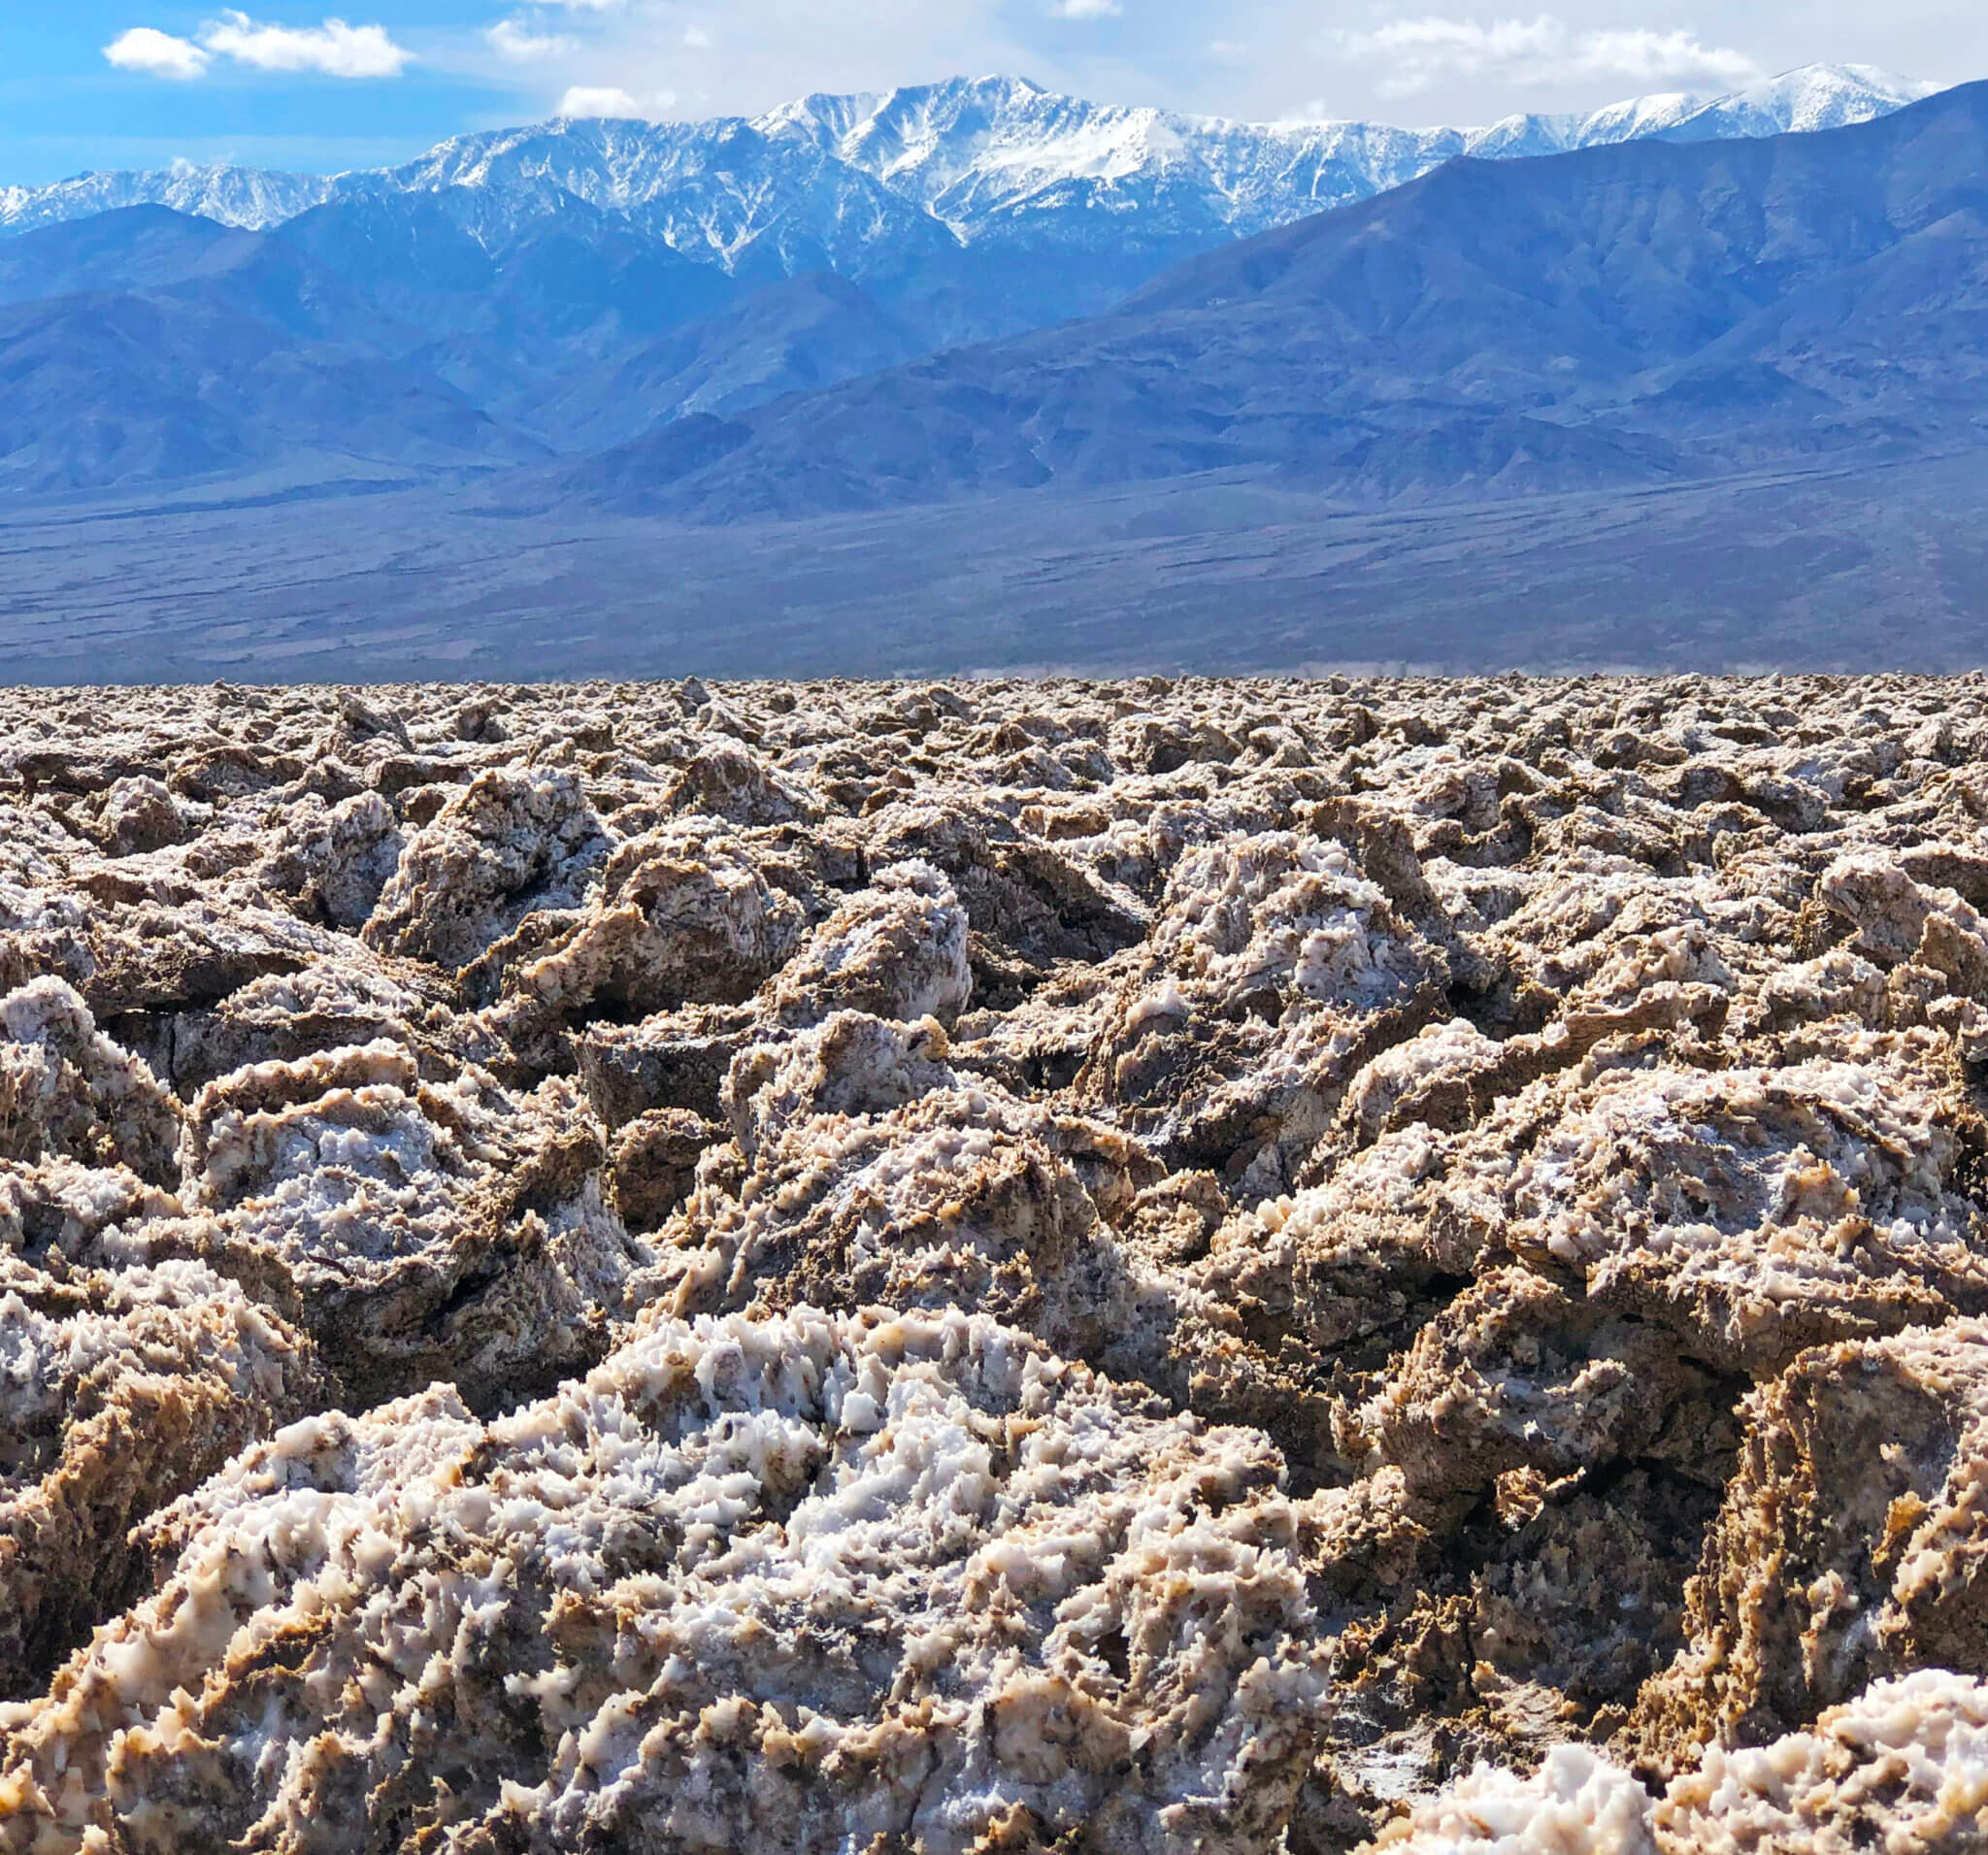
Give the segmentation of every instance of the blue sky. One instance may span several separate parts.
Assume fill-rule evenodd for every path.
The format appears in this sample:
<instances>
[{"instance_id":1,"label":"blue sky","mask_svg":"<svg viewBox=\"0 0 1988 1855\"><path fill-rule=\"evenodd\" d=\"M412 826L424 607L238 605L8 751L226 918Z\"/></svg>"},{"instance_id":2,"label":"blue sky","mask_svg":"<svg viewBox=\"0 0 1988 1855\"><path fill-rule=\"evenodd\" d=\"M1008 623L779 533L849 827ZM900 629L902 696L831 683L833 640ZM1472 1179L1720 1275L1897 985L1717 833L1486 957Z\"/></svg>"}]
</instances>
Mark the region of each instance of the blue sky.
<instances>
[{"instance_id":1,"label":"blue sky","mask_svg":"<svg viewBox=\"0 0 1988 1855\"><path fill-rule=\"evenodd\" d=\"M1971 0L1755 0L1699 8L1647 0L1562 0L1556 7L1473 7L1450 0L354 0L350 6L258 0L245 11L168 0L0 0L0 184L46 181L86 169L220 159L325 171L402 158L451 133L537 118L560 107L686 116L754 111L809 89L879 88L959 73L1016 72L1094 97L1256 117L1325 114L1414 122L1482 122L1516 110L1583 108L1656 89L1722 90L1755 76L1816 60L1866 62L1950 83L1988 74L1988 8Z\"/></svg>"}]
</instances>

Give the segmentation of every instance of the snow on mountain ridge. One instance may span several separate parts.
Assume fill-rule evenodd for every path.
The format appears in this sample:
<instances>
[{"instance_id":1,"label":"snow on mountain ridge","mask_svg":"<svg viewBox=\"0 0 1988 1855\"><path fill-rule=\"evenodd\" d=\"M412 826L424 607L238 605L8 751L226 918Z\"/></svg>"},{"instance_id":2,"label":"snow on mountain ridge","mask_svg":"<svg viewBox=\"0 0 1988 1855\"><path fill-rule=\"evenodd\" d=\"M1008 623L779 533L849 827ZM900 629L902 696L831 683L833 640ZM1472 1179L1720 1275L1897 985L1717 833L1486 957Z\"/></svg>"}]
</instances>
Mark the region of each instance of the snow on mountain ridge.
<instances>
[{"instance_id":1,"label":"snow on mountain ridge","mask_svg":"<svg viewBox=\"0 0 1988 1855\"><path fill-rule=\"evenodd\" d=\"M1689 140L1728 139L1794 132L1814 132L1858 124L1936 93L1941 86L1901 78L1872 65L1806 66L1715 100L1674 126L1673 134Z\"/></svg>"},{"instance_id":2,"label":"snow on mountain ridge","mask_svg":"<svg viewBox=\"0 0 1988 1855\"><path fill-rule=\"evenodd\" d=\"M336 195L338 178L224 166L199 167L184 163L153 172L86 173L47 186L0 188L0 233L23 230L135 205L159 205L231 225L258 229L280 223Z\"/></svg>"},{"instance_id":3,"label":"snow on mountain ridge","mask_svg":"<svg viewBox=\"0 0 1988 1855\"><path fill-rule=\"evenodd\" d=\"M219 167L80 176L48 187L0 189L0 234L136 204L158 204L258 230L339 197L481 187L511 206L477 215L478 236L497 241L564 193L636 220L686 254L737 269L765 260L789 274L812 266L854 275L985 240L1089 250L1110 219L1112 238L1165 252L1249 235L1394 187L1459 154L1510 159L1646 137L1755 136L1871 120L1937 89L1863 66L1811 66L1713 100L1678 94L1636 98L1582 116L1518 116L1476 129L1406 129L1356 121L1242 122L1071 99L1018 78L959 79L874 94L806 96L758 116L676 124L578 118L452 138L402 167L327 177Z\"/></svg>"}]
</instances>

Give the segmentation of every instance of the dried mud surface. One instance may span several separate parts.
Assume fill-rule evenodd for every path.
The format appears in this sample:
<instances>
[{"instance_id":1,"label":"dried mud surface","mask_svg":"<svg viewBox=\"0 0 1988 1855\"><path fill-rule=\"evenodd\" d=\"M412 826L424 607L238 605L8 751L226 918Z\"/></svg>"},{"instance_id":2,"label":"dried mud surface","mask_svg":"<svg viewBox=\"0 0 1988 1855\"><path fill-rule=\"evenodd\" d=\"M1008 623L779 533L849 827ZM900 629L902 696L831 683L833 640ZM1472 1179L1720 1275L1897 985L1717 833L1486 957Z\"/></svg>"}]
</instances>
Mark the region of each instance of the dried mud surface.
<instances>
[{"instance_id":1,"label":"dried mud surface","mask_svg":"<svg viewBox=\"0 0 1988 1855\"><path fill-rule=\"evenodd\" d=\"M0 694L0 1846L29 1854L657 1851L1548 1854L1988 1849L1988 679L1347 681L623 685Z\"/></svg>"}]
</instances>

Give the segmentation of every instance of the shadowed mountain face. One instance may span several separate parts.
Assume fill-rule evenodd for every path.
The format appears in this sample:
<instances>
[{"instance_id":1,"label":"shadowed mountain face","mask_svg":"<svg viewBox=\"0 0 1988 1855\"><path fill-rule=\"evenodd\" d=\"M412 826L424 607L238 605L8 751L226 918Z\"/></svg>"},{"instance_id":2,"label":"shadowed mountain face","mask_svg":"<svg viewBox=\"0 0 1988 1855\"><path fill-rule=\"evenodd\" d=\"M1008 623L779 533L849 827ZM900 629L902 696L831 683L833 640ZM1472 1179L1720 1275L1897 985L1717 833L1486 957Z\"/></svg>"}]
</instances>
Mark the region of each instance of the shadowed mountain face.
<instances>
[{"instance_id":1,"label":"shadowed mountain face","mask_svg":"<svg viewBox=\"0 0 1988 1855\"><path fill-rule=\"evenodd\" d=\"M434 372L385 353L322 339L319 330L345 294L280 251L259 250L222 272L143 293L82 293L0 309L0 486L41 492L172 480L318 456L368 459L421 472L516 464L544 454L544 447L494 420Z\"/></svg>"},{"instance_id":2,"label":"shadowed mountain face","mask_svg":"<svg viewBox=\"0 0 1988 1855\"><path fill-rule=\"evenodd\" d=\"M1600 488L1714 476L1770 459L1860 454L1892 458L1979 442L1988 386L1988 85L1971 85L1861 128L1748 143L1637 144L1521 163L1456 162L1389 195L1192 260L1137 294L1115 315L933 359L738 415L691 446L660 431L572 474L574 491L609 504L718 518L883 507L1012 487L1097 484L1243 467L1364 500Z\"/></svg>"},{"instance_id":3,"label":"shadowed mountain face","mask_svg":"<svg viewBox=\"0 0 1988 1855\"><path fill-rule=\"evenodd\" d=\"M544 454L529 439L501 427L431 374L375 359L345 359L280 343L260 324L210 311L128 298L77 303L33 316L0 311L0 378L17 369L32 376L28 388L0 397L0 487L47 492L120 483L156 482L282 461L300 466L313 457L362 459L426 473L516 464Z\"/></svg>"},{"instance_id":4,"label":"shadowed mountain face","mask_svg":"<svg viewBox=\"0 0 1988 1855\"><path fill-rule=\"evenodd\" d=\"M0 365L13 387L0 403L0 483L40 490L175 479L315 453L435 469L504 466L546 454L547 447L512 417L508 401L529 387L627 353L679 322L706 316L744 293L735 280L584 206L530 224L491 251L464 224L466 201L446 197L346 201L315 207L268 233L234 230L149 205L28 233L0 248Z\"/></svg>"},{"instance_id":5,"label":"shadowed mountain face","mask_svg":"<svg viewBox=\"0 0 1988 1855\"><path fill-rule=\"evenodd\" d=\"M843 380L883 370L919 356L927 345L856 285L831 275L814 275L770 286L706 318L678 327L616 366L584 370L528 397L516 410L531 426L570 449L595 449L624 441L644 429L702 414L725 414L785 395L808 392Z\"/></svg>"},{"instance_id":6,"label":"shadowed mountain face","mask_svg":"<svg viewBox=\"0 0 1988 1855\"><path fill-rule=\"evenodd\" d=\"M228 271L264 248L258 235L182 214L161 206L142 205L39 230L0 243L0 303L19 303L91 292L133 292L167 287Z\"/></svg>"},{"instance_id":7,"label":"shadowed mountain face","mask_svg":"<svg viewBox=\"0 0 1988 1855\"><path fill-rule=\"evenodd\" d=\"M312 207L269 231L229 228L154 205L134 206L0 240L0 353L18 387L0 415L0 484L40 491L183 478L276 461L290 450L436 468L512 464L545 450L594 450L679 416L742 409L899 364L927 352L964 326L1055 320L1083 264L1045 267L1026 253L944 247L878 254L869 288L828 270L829 257L789 242L779 251L741 252L733 270L683 256L657 231L551 188L533 215L512 206L500 221L488 187L452 186L435 193L362 194ZM386 398L403 398L419 430L390 431L357 399L306 395L326 416L314 428L293 405L258 405L259 369L277 352L301 376L344 369L355 383L369 362ZM431 410L447 403L462 416L451 444L430 444ZM107 331L142 327L155 335L120 342Z\"/></svg>"}]
</instances>

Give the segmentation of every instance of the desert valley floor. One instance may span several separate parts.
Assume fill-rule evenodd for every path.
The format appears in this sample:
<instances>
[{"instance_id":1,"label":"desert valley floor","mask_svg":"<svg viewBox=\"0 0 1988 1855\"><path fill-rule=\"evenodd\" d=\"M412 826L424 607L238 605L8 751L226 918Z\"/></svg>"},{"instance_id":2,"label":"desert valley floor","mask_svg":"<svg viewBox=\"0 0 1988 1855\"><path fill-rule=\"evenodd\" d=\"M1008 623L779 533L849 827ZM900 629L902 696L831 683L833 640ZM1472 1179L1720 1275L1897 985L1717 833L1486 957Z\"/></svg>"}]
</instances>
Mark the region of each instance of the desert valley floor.
<instances>
[{"instance_id":1,"label":"desert valley floor","mask_svg":"<svg viewBox=\"0 0 1988 1855\"><path fill-rule=\"evenodd\" d=\"M16 692L0 707L0 1846L31 1855L552 1855L553 1851L1323 1855L1378 1840L1397 1855L1988 1850L1988 679L1526 679L824 682Z\"/></svg>"}]
</instances>

